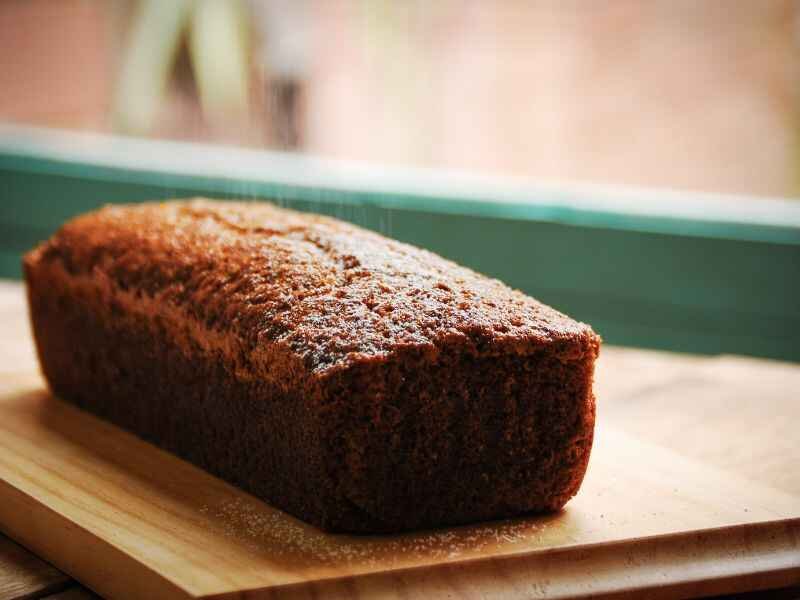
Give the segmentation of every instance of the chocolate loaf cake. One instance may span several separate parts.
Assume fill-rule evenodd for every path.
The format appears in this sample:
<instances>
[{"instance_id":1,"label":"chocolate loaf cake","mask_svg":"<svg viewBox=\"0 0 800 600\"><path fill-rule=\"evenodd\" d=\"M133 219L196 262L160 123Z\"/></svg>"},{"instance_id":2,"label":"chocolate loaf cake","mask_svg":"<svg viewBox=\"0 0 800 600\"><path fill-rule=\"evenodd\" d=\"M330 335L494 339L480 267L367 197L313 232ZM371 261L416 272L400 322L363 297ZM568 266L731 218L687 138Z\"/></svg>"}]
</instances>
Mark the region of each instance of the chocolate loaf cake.
<instances>
[{"instance_id":1,"label":"chocolate loaf cake","mask_svg":"<svg viewBox=\"0 0 800 600\"><path fill-rule=\"evenodd\" d=\"M600 341L591 328L495 281L427 252L333 219L290 211L260 203L228 203L199 200L110 207L76 218L25 257L24 264L33 329L42 369L53 391L63 399L131 431L296 516L333 532L387 532L463 523L559 509L579 490L591 451L595 413L591 376Z\"/></svg>"}]
</instances>

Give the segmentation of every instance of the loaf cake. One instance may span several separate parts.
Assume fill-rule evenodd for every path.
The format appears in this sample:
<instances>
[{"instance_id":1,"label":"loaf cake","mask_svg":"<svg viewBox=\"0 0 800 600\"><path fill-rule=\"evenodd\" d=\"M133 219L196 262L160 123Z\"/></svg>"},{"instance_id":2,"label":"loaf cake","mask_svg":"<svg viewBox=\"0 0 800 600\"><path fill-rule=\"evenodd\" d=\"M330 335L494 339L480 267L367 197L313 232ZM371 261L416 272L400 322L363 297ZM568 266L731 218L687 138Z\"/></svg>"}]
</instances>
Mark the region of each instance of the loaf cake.
<instances>
[{"instance_id":1,"label":"loaf cake","mask_svg":"<svg viewBox=\"0 0 800 600\"><path fill-rule=\"evenodd\" d=\"M592 377L600 340L590 328L505 285L433 254L334 219L282 209L269 204L195 200L108 207L72 220L23 259L30 311L41 368L53 392L64 400L116 424L312 524L334 532L378 533L451 525L559 509L578 491L590 456L595 416Z\"/></svg>"}]
</instances>

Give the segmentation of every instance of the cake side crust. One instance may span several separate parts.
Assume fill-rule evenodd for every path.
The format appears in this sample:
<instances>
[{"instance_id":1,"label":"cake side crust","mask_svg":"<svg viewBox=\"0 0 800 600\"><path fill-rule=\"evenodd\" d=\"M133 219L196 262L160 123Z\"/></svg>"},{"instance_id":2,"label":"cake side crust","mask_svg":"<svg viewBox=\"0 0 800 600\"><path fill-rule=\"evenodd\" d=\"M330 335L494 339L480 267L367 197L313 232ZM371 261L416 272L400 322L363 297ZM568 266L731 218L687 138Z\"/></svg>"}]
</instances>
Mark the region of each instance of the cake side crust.
<instances>
[{"instance_id":1,"label":"cake side crust","mask_svg":"<svg viewBox=\"0 0 800 600\"><path fill-rule=\"evenodd\" d=\"M592 391L594 364L599 348L596 338L573 339L574 355L566 361L560 352L541 350L535 354L476 355L455 346L438 354L435 360L412 348L389 363L362 364L328 380L321 429L323 453L331 459L324 463L339 493L373 521L373 529L386 531L468 523L561 509L578 491L588 465L594 436L595 400Z\"/></svg>"},{"instance_id":2,"label":"cake side crust","mask_svg":"<svg viewBox=\"0 0 800 600\"><path fill-rule=\"evenodd\" d=\"M295 379L288 372L285 379L244 377L226 360L219 345L200 346L189 341L181 327L148 313L126 311L106 287L87 277L72 277L57 264L36 264L26 263L27 288L33 331L42 370L51 389L59 397L185 459L304 520L323 527L332 508L327 499L331 485L325 478L319 443L319 424L314 406L321 394L318 386Z\"/></svg>"}]
</instances>

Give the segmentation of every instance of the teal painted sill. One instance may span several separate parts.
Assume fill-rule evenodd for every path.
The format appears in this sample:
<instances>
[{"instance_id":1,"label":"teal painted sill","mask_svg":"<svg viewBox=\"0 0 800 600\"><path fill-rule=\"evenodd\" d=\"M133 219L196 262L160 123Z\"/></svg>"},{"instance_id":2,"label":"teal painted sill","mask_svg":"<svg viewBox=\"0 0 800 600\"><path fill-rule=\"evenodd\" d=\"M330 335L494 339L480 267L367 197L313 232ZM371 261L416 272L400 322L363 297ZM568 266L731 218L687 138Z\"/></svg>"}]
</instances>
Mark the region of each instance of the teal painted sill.
<instances>
[{"instance_id":1,"label":"teal painted sill","mask_svg":"<svg viewBox=\"0 0 800 600\"><path fill-rule=\"evenodd\" d=\"M434 251L504 281L592 325L611 343L702 353L736 353L800 361L800 202L782 199L732 197L659 190L549 184L418 169L399 169L216 146L142 140L0 126L0 277L19 277L21 253L51 234L65 219L103 204L201 195L242 199L270 199L282 205L332 215Z\"/></svg>"}]
</instances>

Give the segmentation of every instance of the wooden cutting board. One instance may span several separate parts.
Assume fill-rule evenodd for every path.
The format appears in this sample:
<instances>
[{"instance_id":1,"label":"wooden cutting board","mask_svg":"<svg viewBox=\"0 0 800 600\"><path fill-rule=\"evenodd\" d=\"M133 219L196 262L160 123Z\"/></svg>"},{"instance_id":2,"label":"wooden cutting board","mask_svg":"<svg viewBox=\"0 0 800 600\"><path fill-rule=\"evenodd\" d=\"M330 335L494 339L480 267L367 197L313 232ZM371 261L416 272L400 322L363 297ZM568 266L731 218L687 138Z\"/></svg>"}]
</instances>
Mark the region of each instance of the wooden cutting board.
<instances>
[{"instance_id":1,"label":"wooden cutting board","mask_svg":"<svg viewBox=\"0 0 800 600\"><path fill-rule=\"evenodd\" d=\"M477 598L496 591L504 598L560 597L648 591L648 598L705 595L792 584L800 581L800 498L735 477L600 425L587 478L579 495L559 514L395 536L359 537L326 534L273 508L170 455L47 394L37 374L4 375L0 383L0 529L108 598L406 598Z\"/></svg>"}]
</instances>

